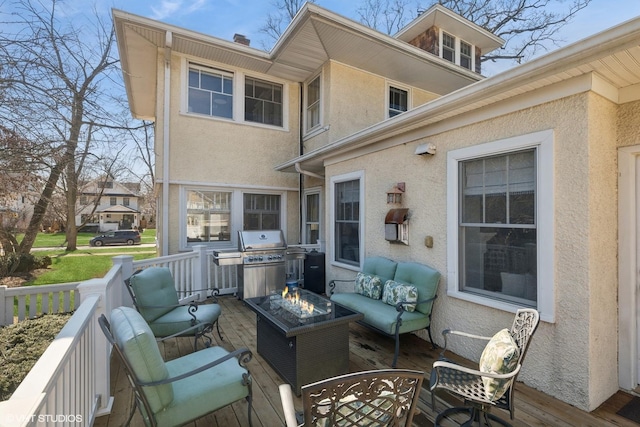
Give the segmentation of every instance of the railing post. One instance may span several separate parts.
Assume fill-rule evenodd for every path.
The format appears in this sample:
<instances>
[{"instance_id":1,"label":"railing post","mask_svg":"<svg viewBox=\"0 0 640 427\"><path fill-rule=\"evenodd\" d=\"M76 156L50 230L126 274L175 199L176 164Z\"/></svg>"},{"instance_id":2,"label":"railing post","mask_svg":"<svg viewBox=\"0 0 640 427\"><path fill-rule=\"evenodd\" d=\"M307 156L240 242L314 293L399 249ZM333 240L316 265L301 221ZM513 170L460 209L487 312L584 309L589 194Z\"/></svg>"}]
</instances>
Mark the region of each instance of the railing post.
<instances>
[{"instance_id":1,"label":"railing post","mask_svg":"<svg viewBox=\"0 0 640 427\"><path fill-rule=\"evenodd\" d=\"M110 301L113 303L109 306L109 310L119 306L133 307L133 302L128 292L125 292L124 284L124 280L130 277L133 273L133 263L134 257L130 255L120 255L112 258L113 266L120 266L120 271L123 283L115 289L111 289L111 293L114 297L114 301Z\"/></svg>"},{"instance_id":2,"label":"railing post","mask_svg":"<svg viewBox=\"0 0 640 427\"><path fill-rule=\"evenodd\" d=\"M13 324L13 297L7 298L6 294L7 286L3 284L0 288L0 326L4 326L8 325Z\"/></svg>"},{"instance_id":3,"label":"railing post","mask_svg":"<svg viewBox=\"0 0 640 427\"><path fill-rule=\"evenodd\" d=\"M207 296L207 291L204 289L207 289L209 284L207 279L208 275L208 271L207 270L209 267L208 263L207 246L203 245L197 245L193 247L193 251L198 254L196 262L194 268L195 289L200 289L198 298L201 302L205 300Z\"/></svg>"}]
</instances>

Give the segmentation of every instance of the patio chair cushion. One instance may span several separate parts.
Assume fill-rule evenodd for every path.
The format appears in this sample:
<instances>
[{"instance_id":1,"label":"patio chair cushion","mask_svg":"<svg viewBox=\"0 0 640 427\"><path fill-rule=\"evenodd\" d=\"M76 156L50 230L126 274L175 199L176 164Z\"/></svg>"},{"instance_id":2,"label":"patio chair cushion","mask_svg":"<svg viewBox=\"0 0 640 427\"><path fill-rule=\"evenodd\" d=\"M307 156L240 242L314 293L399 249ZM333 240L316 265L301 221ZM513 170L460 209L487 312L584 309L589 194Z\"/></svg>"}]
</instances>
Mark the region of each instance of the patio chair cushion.
<instances>
[{"instance_id":1,"label":"patio chair cushion","mask_svg":"<svg viewBox=\"0 0 640 427\"><path fill-rule=\"evenodd\" d=\"M119 307L111 311L111 329L116 343L122 350L130 364L138 380L145 382L149 382L163 380L169 377L169 372L161 355L154 335L148 325L136 310L128 307ZM153 412L157 412L171 403L174 395L171 383L145 388L146 394Z\"/></svg>"},{"instance_id":2,"label":"patio chair cushion","mask_svg":"<svg viewBox=\"0 0 640 427\"><path fill-rule=\"evenodd\" d=\"M411 285L407 285L390 280L385 283L382 299L384 303L394 306L401 302L418 302L418 292L416 287ZM414 304L405 304L404 307L409 312L415 311L416 305Z\"/></svg>"},{"instance_id":3,"label":"patio chair cushion","mask_svg":"<svg viewBox=\"0 0 640 427\"><path fill-rule=\"evenodd\" d=\"M177 307L152 321L150 327L154 334L159 337L168 336L187 329L191 327L191 322L193 318L188 314L189 306L186 305ZM199 304L195 313L198 323L205 324L210 324L214 323L221 313L221 306L218 304ZM194 335L194 330L188 332L188 335Z\"/></svg>"},{"instance_id":4,"label":"patio chair cushion","mask_svg":"<svg viewBox=\"0 0 640 427\"><path fill-rule=\"evenodd\" d=\"M378 276L383 284L388 280L394 279L398 263L385 257L370 257L365 259L362 269L362 272L373 276Z\"/></svg>"},{"instance_id":5,"label":"patio chair cushion","mask_svg":"<svg viewBox=\"0 0 640 427\"><path fill-rule=\"evenodd\" d=\"M424 301L435 297L437 292L438 285L440 278L440 273L436 270L422 264L414 262L402 262L397 265L396 273L393 279L394 281L415 286L418 292L418 301ZM416 306L416 311L428 315L432 312L433 300L426 303L421 303Z\"/></svg>"},{"instance_id":6,"label":"patio chair cushion","mask_svg":"<svg viewBox=\"0 0 640 427\"><path fill-rule=\"evenodd\" d=\"M148 268L131 276L129 282L136 296L137 303L140 314L144 317L147 322L152 322L170 311L179 304L173 278L169 268L163 267L156 267L154 268ZM146 307L157 307L155 308L144 308Z\"/></svg>"},{"instance_id":7,"label":"patio chair cushion","mask_svg":"<svg viewBox=\"0 0 640 427\"><path fill-rule=\"evenodd\" d=\"M355 292L357 293L376 300L381 298L382 292L382 282L379 276L372 275L359 272L356 277L355 282Z\"/></svg>"},{"instance_id":8,"label":"patio chair cushion","mask_svg":"<svg viewBox=\"0 0 640 427\"><path fill-rule=\"evenodd\" d=\"M185 418L188 413L188 419L201 417L217 408L221 408L234 401L242 399L248 395L247 386L242 384L242 375L247 373L246 369L241 367L234 357L222 363L187 379L173 382L174 400L160 412L155 414L159 425L181 425L185 422ZM165 363L170 376L174 377L202 366L204 362L209 362L220 358L230 353L222 347L215 346L206 348L171 361Z\"/></svg>"},{"instance_id":9,"label":"patio chair cushion","mask_svg":"<svg viewBox=\"0 0 640 427\"><path fill-rule=\"evenodd\" d=\"M494 335L487 344L481 356L479 363L479 370L484 373L503 374L510 373L516 368L519 357L519 350L517 345L508 329L505 328ZM494 401L500 399L506 391L511 379L495 379L487 377L482 377L483 382L487 399Z\"/></svg>"}]
</instances>

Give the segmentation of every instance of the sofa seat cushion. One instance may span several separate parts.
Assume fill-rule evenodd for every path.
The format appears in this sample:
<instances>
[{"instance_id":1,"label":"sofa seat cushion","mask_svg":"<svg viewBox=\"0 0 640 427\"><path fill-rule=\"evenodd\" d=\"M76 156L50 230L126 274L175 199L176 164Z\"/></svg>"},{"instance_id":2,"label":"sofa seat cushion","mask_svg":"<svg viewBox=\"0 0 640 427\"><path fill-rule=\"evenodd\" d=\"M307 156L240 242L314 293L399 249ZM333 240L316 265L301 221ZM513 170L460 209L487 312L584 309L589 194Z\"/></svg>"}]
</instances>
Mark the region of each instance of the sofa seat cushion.
<instances>
[{"instance_id":1,"label":"sofa seat cushion","mask_svg":"<svg viewBox=\"0 0 640 427\"><path fill-rule=\"evenodd\" d=\"M355 292L357 293L373 299L380 299L382 295L382 290L383 284L380 277L363 273L358 273L355 280Z\"/></svg>"},{"instance_id":2,"label":"sofa seat cushion","mask_svg":"<svg viewBox=\"0 0 640 427\"><path fill-rule=\"evenodd\" d=\"M183 305L159 317L149 324L151 329L156 336L162 337L172 335L191 327L191 321L192 317L188 314L189 305ZM221 307L217 304L200 304L194 314L200 324L212 324L217 320L221 313ZM194 335L198 330L195 329L187 332L187 335Z\"/></svg>"},{"instance_id":3,"label":"sofa seat cushion","mask_svg":"<svg viewBox=\"0 0 640 427\"><path fill-rule=\"evenodd\" d=\"M374 300L356 293L338 293L331 296L331 300L346 307L363 314L364 318L362 321L390 335L395 335L396 321L398 313L394 306L386 304L380 300ZM404 311L402 318L402 323L399 332L404 333L419 330L429 326L429 316L417 311L411 312Z\"/></svg>"},{"instance_id":4,"label":"sofa seat cushion","mask_svg":"<svg viewBox=\"0 0 640 427\"><path fill-rule=\"evenodd\" d=\"M247 370L241 367L236 359L232 358L214 367L183 380L172 383L174 391L174 400L163 410L156 414L158 425L181 425L193 419L199 418L212 411L213 408L221 408L248 395L248 387L242 383L239 379ZM171 377L182 374L228 354L229 352L222 347L216 346L197 351L165 364Z\"/></svg>"}]
</instances>

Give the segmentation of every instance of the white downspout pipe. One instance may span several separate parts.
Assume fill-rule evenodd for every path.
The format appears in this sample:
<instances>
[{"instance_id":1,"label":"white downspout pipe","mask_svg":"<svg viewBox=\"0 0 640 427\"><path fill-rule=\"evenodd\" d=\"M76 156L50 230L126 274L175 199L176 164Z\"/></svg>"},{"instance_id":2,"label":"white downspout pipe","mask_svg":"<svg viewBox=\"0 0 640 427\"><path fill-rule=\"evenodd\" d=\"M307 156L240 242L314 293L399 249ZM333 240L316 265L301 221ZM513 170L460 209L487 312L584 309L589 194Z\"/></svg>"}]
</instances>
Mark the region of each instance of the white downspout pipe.
<instances>
[{"instance_id":1,"label":"white downspout pipe","mask_svg":"<svg viewBox=\"0 0 640 427\"><path fill-rule=\"evenodd\" d=\"M172 32L167 30L166 35L164 58L164 89L163 112L163 171L162 175L163 179L162 192L162 239L161 256L168 255L169 213L169 182L170 178L169 169L170 116L171 98L170 94L171 86L171 62Z\"/></svg>"},{"instance_id":2,"label":"white downspout pipe","mask_svg":"<svg viewBox=\"0 0 640 427\"><path fill-rule=\"evenodd\" d=\"M310 171L304 170L301 168L300 163L296 162L294 166L296 171L301 174L320 179L324 180L325 178L324 176Z\"/></svg>"}]
</instances>

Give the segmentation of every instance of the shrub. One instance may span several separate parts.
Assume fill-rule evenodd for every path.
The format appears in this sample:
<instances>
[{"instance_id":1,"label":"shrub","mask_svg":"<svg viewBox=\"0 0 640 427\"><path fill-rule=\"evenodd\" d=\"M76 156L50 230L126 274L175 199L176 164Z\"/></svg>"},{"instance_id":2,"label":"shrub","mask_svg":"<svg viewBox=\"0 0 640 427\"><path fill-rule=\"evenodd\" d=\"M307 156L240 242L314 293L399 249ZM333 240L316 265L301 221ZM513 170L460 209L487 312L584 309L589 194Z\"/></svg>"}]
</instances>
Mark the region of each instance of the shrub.
<instances>
[{"instance_id":1,"label":"shrub","mask_svg":"<svg viewBox=\"0 0 640 427\"><path fill-rule=\"evenodd\" d=\"M55 337L71 317L70 313L63 314L47 314L34 319L26 319L15 324L0 328L0 401L8 399L35 364Z\"/></svg>"},{"instance_id":2,"label":"shrub","mask_svg":"<svg viewBox=\"0 0 640 427\"><path fill-rule=\"evenodd\" d=\"M31 254L9 253L3 256L0 256L0 277L4 277L16 273L24 273L32 271L36 269L47 268L52 262L50 256L35 256Z\"/></svg>"}]
</instances>

